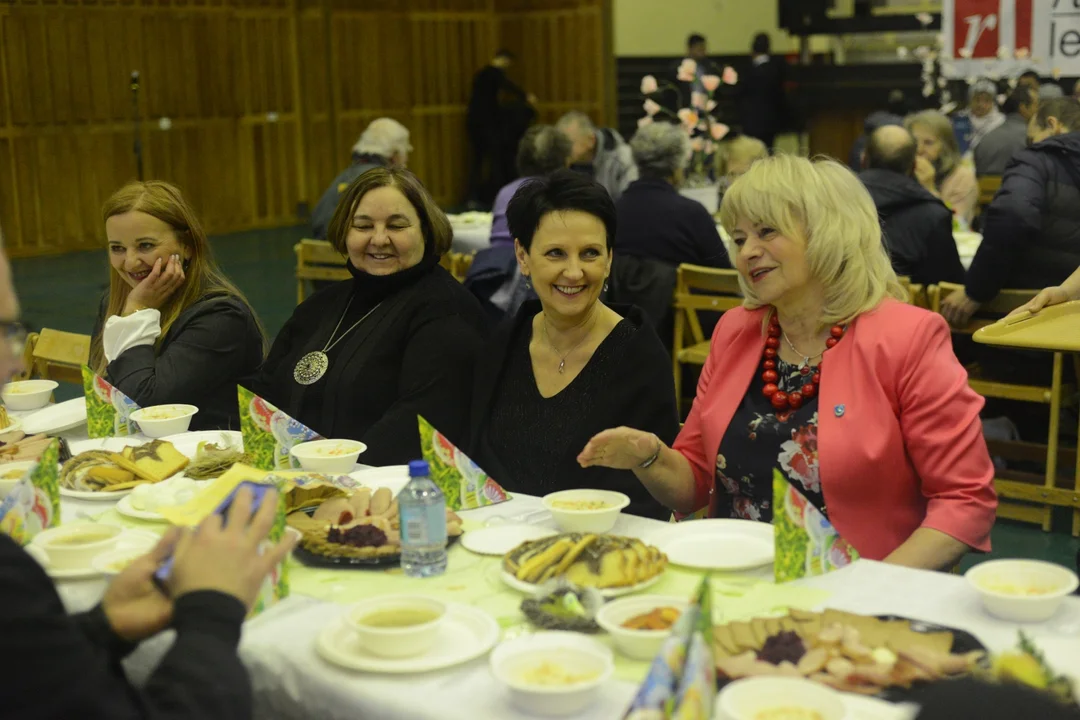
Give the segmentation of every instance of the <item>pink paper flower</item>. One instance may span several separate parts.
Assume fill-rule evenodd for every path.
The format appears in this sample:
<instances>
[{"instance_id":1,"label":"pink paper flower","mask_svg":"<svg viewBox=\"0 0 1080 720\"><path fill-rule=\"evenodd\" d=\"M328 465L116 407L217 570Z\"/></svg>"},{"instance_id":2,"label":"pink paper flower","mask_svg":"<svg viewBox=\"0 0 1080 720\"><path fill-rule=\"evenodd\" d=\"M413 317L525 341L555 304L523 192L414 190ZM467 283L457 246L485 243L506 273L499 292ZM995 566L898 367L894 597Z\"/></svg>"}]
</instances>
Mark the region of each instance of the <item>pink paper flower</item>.
<instances>
[{"instance_id":1,"label":"pink paper flower","mask_svg":"<svg viewBox=\"0 0 1080 720\"><path fill-rule=\"evenodd\" d=\"M651 117L656 114L661 110L661 106L657 103L651 99L647 99L643 104L644 111Z\"/></svg>"},{"instance_id":2,"label":"pink paper flower","mask_svg":"<svg viewBox=\"0 0 1080 720\"><path fill-rule=\"evenodd\" d=\"M647 75L642 78L640 92L645 95L648 95L657 92L658 88L658 83L656 78L652 75Z\"/></svg>"},{"instance_id":3,"label":"pink paper flower","mask_svg":"<svg viewBox=\"0 0 1080 720\"><path fill-rule=\"evenodd\" d=\"M686 58L680 64L677 71L677 79L681 82L693 82L696 78L697 63L692 59Z\"/></svg>"},{"instance_id":4,"label":"pink paper flower","mask_svg":"<svg viewBox=\"0 0 1080 720\"><path fill-rule=\"evenodd\" d=\"M645 116L638 119L637 124L638 128L644 127L653 123L653 118L650 116Z\"/></svg>"},{"instance_id":5,"label":"pink paper flower","mask_svg":"<svg viewBox=\"0 0 1080 720\"><path fill-rule=\"evenodd\" d=\"M701 152L704 148L704 140L701 138L694 138L691 142L691 148L693 152Z\"/></svg>"},{"instance_id":6,"label":"pink paper flower","mask_svg":"<svg viewBox=\"0 0 1080 720\"><path fill-rule=\"evenodd\" d=\"M697 124L699 119L698 114L694 111L688 108L683 108L678 111L677 115L680 120L688 131L693 130Z\"/></svg>"},{"instance_id":7,"label":"pink paper flower","mask_svg":"<svg viewBox=\"0 0 1080 720\"><path fill-rule=\"evenodd\" d=\"M710 129L710 134L713 139L717 141L721 140L730 132L730 128L726 124L720 123L715 123Z\"/></svg>"},{"instance_id":8,"label":"pink paper flower","mask_svg":"<svg viewBox=\"0 0 1080 720\"><path fill-rule=\"evenodd\" d=\"M704 88L707 92L713 92L721 85L721 79L719 76L710 74L711 75L704 75L701 80Z\"/></svg>"},{"instance_id":9,"label":"pink paper flower","mask_svg":"<svg viewBox=\"0 0 1080 720\"><path fill-rule=\"evenodd\" d=\"M717 107L717 102L714 100L709 100L706 105L706 111L711 112Z\"/></svg>"},{"instance_id":10,"label":"pink paper flower","mask_svg":"<svg viewBox=\"0 0 1080 720\"><path fill-rule=\"evenodd\" d=\"M710 155L714 153L716 149L716 144L711 140L706 140L704 144L704 152Z\"/></svg>"},{"instance_id":11,"label":"pink paper flower","mask_svg":"<svg viewBox=\"0 0 1080 720\"><path fill-rule=\"evenodd\" d=\"M735 85L738 81L738 72L733 68L729 66L724 69L722 76L723 83L730 85Z\"/></svg>"},{"instance_id":12,"label":"pink paper flower","mask_svg":"<svg viewBox=\"0 0 1080 720\"><path fill-rule=\"evenodd\" d=\"M708 101L708 97L705 93L699 92L691 92L691 106L696 109L703 109Z\"/></svg>"}]
</instances>

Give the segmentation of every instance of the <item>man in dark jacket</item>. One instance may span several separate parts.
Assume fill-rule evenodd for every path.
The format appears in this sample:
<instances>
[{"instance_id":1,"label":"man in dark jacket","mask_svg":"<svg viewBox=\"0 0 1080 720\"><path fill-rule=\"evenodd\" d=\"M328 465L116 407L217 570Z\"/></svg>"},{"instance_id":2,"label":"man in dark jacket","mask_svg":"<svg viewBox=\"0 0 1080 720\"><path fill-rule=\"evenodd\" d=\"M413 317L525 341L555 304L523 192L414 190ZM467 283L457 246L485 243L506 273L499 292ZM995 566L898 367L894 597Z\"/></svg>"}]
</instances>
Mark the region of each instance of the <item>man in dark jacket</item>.
<instances>
[{"instance_id":1,"label":"man in dark jacket","mask_svg":"<svg viewBox=\"0 0 1080 720\"><path fill-rule=\"evenodd\" d=\"M1080 102L1072 98L1057 98L1042 103L1028 128L1031 146L1017 153L1006 168L1000 189L985 214L984 236L967 275L965 291L951 294L943 304L943 314L955 326L964 326L981 304L994 298L1003 287L1033 289L1059 285L1080 263Z\"/></svg>"},{"instance_id":2,"label":"man in dark jacket","mask_svg":"<svg viewBox=\"0 0 1080 720\"><path fill-rule=\"evenodd\" d=\"M786 104L784 85L786 73L786 63L783 58L770 55L771 44L768 34L760 33L754 38L752 45L752 66L740 79L743 130L745 134L759 139L771 149L777 135L783 127Z\"/></svg>"},{"instance_id":3,"label":"man in dark jacket","mask_svg":"<svg viewBox=\"0 0 1080 720\"><path fill-rule=\"evenodd\" d=\"M471 207L490 206L496 191L501 185L498 177L507 163L513 160L517 138L509 145L500 127L506 119L505 112L508 108L520 109L535 104L535 97L527 93L508 78L506 73L515 58L509 50L498 50L492 60L474 75L467 111L466 125L472 153L467 200ZM511 177L501 180L506 183Z\"/></svg>"},{"instance_id":4,"label":"man in dark jacket","mask_svg":"<svg viewBox=\"0 0 1080 720\"><path fill-rule=\"evenodd\" d=\"M963 283L964 271L952 233L952 214L942 201L923 188L914 178L916 142L907 129L889 124L871 133L865 152L865 169L860 178L872 196L881 218L884 240L897 275L910 277L913 283L928 285L943 281Z\"/></svg>"}]
</instances>

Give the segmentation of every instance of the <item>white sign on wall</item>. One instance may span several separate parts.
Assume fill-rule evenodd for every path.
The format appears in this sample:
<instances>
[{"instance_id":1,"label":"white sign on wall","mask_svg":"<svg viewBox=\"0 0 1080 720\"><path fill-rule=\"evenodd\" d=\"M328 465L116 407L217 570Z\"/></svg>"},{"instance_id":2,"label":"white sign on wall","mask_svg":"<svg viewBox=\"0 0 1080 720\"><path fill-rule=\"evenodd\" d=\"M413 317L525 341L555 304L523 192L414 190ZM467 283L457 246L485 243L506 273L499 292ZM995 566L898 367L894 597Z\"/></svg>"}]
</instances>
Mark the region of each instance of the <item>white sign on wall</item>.
<instances>
[{"instance_id":1,"label":"white sign on wall","mask_svg":"<svg viewBox=\"0 0 1080 720\"><path fill-rule=\"evenodd\" d=\"M955 77L990 76L1013 76L1032 68L1044 76L1080 76L1080 0L944 0L942 9L943 55L945 74Z\"/></svg>"}]
</instances>

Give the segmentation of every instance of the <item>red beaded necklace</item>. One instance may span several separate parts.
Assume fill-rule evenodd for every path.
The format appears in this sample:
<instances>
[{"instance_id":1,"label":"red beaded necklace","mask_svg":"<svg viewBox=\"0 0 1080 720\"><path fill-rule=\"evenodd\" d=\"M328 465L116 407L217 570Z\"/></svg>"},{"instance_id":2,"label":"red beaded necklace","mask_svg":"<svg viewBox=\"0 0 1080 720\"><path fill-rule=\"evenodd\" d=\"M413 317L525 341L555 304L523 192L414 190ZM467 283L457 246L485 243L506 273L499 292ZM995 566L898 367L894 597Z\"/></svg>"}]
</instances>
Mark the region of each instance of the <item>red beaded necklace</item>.
<instances>
[{"instance_id":1,"label":"red beaded necklace","mask_svg":"<svg viewBox=\"0 0 1080 720\"><path fill-rule=\"evenodd\" d=\"M815 370L808 365L809 357L800 369L801 374L807 375L814 371L810 381L804 384L801 389L788 393L781 391L778 384L777 359L782 332L776 313L769 320L765 349L763 355L763 366L762 379L764 383L763 393L777 411L777 419L782 422L786 421L794 410L799 408L803 403L816 395L820 382L820 373L824 361L820 362ZM830 331L830 336L826 341L827 348L833 348L845 334L845 327L835 324Z\"/></svg>"}]
</instances>

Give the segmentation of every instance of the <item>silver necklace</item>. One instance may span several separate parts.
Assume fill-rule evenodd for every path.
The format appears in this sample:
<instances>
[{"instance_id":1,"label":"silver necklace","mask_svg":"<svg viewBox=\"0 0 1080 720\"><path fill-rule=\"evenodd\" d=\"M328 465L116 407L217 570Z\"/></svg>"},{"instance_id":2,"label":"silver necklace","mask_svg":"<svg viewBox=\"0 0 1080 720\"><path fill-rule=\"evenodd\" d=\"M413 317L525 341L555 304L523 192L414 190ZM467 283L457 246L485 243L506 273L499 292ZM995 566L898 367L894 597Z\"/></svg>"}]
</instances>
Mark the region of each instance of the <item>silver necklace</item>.
<instances>
[{"instance_id":1,"label":"silver necklace","mask_svg":"<svg viewBox=\"0 0 1080 720\"><path fill-rule=\"evenodd\" d=\"M823 352L813 356L807 356L802 353L795 347L786 334L786 332L782 331L782 335L785 341L791 350L803 360L800 368L811 366L811 360L822 356Z\"/></svg>"},{"instance_id":2,"label":"silver necklace","mask_svg":"<svg viewBox=\"0 0 1080 720\"><path fill-rule=\"evenodd\" d=\"M325 375L329 366L329 359L327 353L346 336L363 322L380 306L381 302L369 311L335 340L335 336L352 303L354 297L350 297L349 301L327 343L321 351L313 351L306 354L298 361L294 368L294 380L299 384L307 386L313 384Z\"/></svg>"},{"instance_id":3,"label":"silver necklace","mask_svg":"<svg viewBox=\"0 0 1080 720\"><path fill-rule=\"evenodd\" d=\"M584 341L588 338L592 328L591 327L577 343L564 354L560 352L551 340L547 326L546 315L544 318L544 330L545 338L549 346L560 358L560 362L558 368L558 373L563 374L565 370L565 365L567 357L579 347L583 344ZM596 321L594 320L594 326Z\"/></svg>"}]
</instances>

